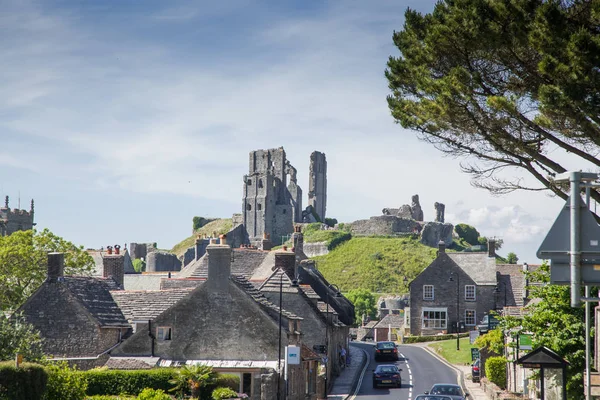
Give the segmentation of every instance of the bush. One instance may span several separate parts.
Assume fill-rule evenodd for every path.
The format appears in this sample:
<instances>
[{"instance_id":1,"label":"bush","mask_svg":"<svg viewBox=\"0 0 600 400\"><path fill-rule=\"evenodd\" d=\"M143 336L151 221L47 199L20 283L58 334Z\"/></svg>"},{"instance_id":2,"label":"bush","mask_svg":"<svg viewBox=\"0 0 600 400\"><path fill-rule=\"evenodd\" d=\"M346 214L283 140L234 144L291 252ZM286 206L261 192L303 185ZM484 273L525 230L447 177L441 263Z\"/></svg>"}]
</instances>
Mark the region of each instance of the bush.
<instances>
[{"instance_id":1,"label":"bush","mask_svg":"<svg viewBox=\"0 0 600 400\"><path fill-rule=\"evenodd\" d=\"M87 396L86 395L85 400L137 400L137 396L121 395L114 395L116 396L110 395L95 395L93 396Z\"/></svg>"},{"instance_id":2,"label":"bush","mask_svg":"<svg viewBox=\"0 0 600 400\"><path fill-rule=\"evenodd\" d=\"M403 342L406 344L417 343L435 341L440 341L452 339L456 339L456 334L444 334L446 335L423 336L405 336ZM466 337L470 334L459 334L459 337Z\"/></svg>"},{"instance_id":3,"label":"bush","mask_svg":"<svg viewBox=\"0 0 600 400\"><path fill-rule=\"evenodd\" d=\"M137 395L146 388L168 390L173 386L168 381L174 377L175 369L169 368L159 368L148 370L119 370L97 369L86 371L83 374L87 380L88 384L87 395L118 395L122 394Z\"/></svg>"},{"instance_id":4,"label":"bush","mask_svg":"<svg viewBox=\"0 0 600 400\"><path fill-rule=\"evenodd\" d=\"M480 236L479 232L473 227L467 224L462 223L456 225L454 229L457 235L462 239L471 245L475 245L480 244L478 240Z\"/></svg>"},{"instance_id":5,"label":"bush","mask_svg":"<svg viewBox=\"0 0 600 400\"><path fill-rule=\"evenodd\" d=\"M504 390L506 387L506 367L507 361L505 357L491 357L486 360L485 365L485 374L488 379L499 387Z\"/></svg>"},{"instance_id":6,"label":"bush","mask_svg":"<svg viewBox=\"0 0 600 400\"><path fill-rule=\"evenodd\" d=\"M13 361L0 363L0 399L5 400L37 400L41 399L46 388L48 376L43 366L37 364L23 363L17 370Z\"/></svg>"},{"instance_id":7,"label":"bush","mask_svg":"<svg viewBox=\"0 0 600 400\"><path fill-rule=\"evenodd\" d=\"M346 233L338 233L335 237L331 239L330 243L328 245L328 250L332 250L339 245L351 239L352 237L351 233L344 232Z\"/></svg>"},{"instance_id":8,"label":"bush","mask_svg":"<svg viewBox=\"0 0 600 400\"><path fill-rule=\"evenodd\" d=\"M215 389L212 393L212 398L213 400L217 400L228 399L237 398L238 396L237 392L227 387L220 387Z\"/></svg>"},{"instance_id":9,"label":"bush","mask_svg":"<svg viewBox=\"0 0 600 400\"><path fill-rule=\"evenodd\" d=\"M46 367L48 374L48 381L46 393L43 400L82 400L85 398L87 386L87 382L84 375L75 369L75 367L71 370L66 362L56 364L52 364Z\"/></svg>"},{"instance_id":10,"label":"bush","mask_svg":"<svg viewBox=\"0 0 600 400\"><path fill-rule=\"evenodd\" d=\"M325 219L324 223L330 227L334 228L333 227L338 223L338 220L334 218L325 218Z\"/></svg>"},{"instance_id":11,"label":"bush","mask_svg":"<svg viewBox=\"0 0 600 400\"><path fill-rule=\"evenodd\" d=\"M139 395L137 399L140 400L171 400L171 397L162 390L161 389L157 389L145 388Z\"/></svg>"},{"instance_id":12,"label":"bush","mask_svg":"<svg viewBox=\"0 0 600 400\"><path fill-rule=\"evenodd\" d=\"M226 387L236 391L242 390L240 388L240 378L238 375L230 374L218 374L214 382L214 386L210 389L213 390L218 387Z\"/></svg>"},{"instance_id":13,"label":"bush","mask_svg":"<svg viewBox=\"0 0 600 400\"><path fill-rule=\"evenodd\" d=\"M134 270L138 273L145 272L146 267L146 263L142 260L140 259L136 259L132 261L132 262Z\"/></svg>"}]
</instances>

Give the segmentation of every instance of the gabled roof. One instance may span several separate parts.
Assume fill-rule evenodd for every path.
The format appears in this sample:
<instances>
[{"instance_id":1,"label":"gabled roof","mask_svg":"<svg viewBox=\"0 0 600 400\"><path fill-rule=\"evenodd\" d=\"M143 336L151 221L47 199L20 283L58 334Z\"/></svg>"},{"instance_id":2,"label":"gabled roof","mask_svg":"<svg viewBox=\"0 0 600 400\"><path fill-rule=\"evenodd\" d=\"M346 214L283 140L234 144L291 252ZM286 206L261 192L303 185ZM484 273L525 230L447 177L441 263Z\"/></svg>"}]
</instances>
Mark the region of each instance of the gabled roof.
<instances>
[{"instance_id":1,"label":"gabled roof","mask_svg":"<svg viewBox=\"0 0 600 400\"><path fill-rule=\"evenodd\" d=\"M185 289L155 290L125 291L113 291L110 293L129 322L153 320L164 311L192 292L193 288Z\"/></svg>"},{"instance_id":2,"label":"gabled roof","mask_svg":"<svg viewBox=\"0 0 600 400\"><path fill-rule=\"evenodd\" d=\"M249 279L253 274L254 272L267 256L271 252L254 249L238 248L234 248L232 251L231 275L239 275ZM174 276L177 278L185 278L189 277L200 278L207 278L208 274L208 255L206 254L199 259L190 263L178 273Z\"/></svg>"},{"instance_id":3,"label":"gabled roof","mask_svg":"<svg viewBox=\"0 0 600 400\"><path fill-rule=\"evenodd\" d=\"M519 264L496 264L497 273L498 291L501 297L502 303L505 303L505 306L523 306L525 280L525 276L523 273L523 266ZM506 300L503 299L504 295L506 289Z\"/></svg>"},{"instance_id":4,"label":"gabled roof","mask_svg":"<svg viewBox=\"0 0 600 400\"><path fill-rule=\"evenodd\" d=\"M108 255L107 251L101 250L85 250L93 259L95 264L92 273L93 276L103 276L104 260L104 255ZM135 273L132 262L131 258L126 248L125 248L122 253L124 260L124 273L128 274L131 273Z\"/></svg>"},{"instance_id":5,"label":"gabled roof","mask_svg":"<svg viewBox=\"0 0 600 400\"><path fill-rule=\"evenodd\" d=\"M398 328L404 326L404 318L401 316L397 314L388 314L375 325L375 328L389 328L387 327Z\"/></svg>"},{"instance_id":6,"label":"gabled roof","mask_svg":"<svg viewBox=\"0 0 600 400\"><path fill-rule=\"evenodd\" d=\"M119 285L111 278L90 277L76 276L66 276L64 279L65 286L86 309L98 323L102 327L107 327L111 328L118 327L130 327L119 307L111 295L110 290L119 290Z\"/></svg>"},{"instance_id":7,"label":"gabled roof","mask_svg":"<svg viewBox=\"0 0 600 400\"><path fill-rule=\"evenodd\" d=\"M259 290L250 282L243 276L237 276L231 275L231 280L241 289L245 292L257 303L270 315L273 317L279 314L279 307L268 300L263 294L260 290ZM302 318L291 312L282 309L281 311L282 315L289 319L293 319L302 320Z\"/></svg>"},{"instance_id":8,"label":"gabled roof","mask_svg":"<svg viewBox=\"0 0 600 400\"><path fill-rule=\"evenodd\" d=\"M488 252L481 253L477 252L447 252L446 254L478 285L496 285L496 266L495 257L488 257Z\"/></svg>"}]
</instances>

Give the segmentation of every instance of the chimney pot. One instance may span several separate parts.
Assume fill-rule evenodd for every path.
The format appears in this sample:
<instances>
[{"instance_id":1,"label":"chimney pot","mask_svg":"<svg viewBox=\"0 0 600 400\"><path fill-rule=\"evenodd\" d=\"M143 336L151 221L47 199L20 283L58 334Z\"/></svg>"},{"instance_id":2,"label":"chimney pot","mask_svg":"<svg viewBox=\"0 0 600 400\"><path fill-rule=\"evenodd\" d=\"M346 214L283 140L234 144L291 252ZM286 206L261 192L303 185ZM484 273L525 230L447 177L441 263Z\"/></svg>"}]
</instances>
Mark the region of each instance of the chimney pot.
<instances>
[{"instance_id":1,"label":"chimney pot","mask_svg":"<svg viewBox=\"0 0 600 400\"><path fill-rule=\"evenodd\" d=\"M224 234L223 234L219 236L221 246L222 245L226 245L227 243L226 235Z\"/></svg>"},{"instance_id":2,"label":"chimney pot","mask_svg":"<svg viewBox=\"0 0 600 400\"><path fill-rule=\"evenodd\" d=\"M284 250L282 251L287 251L287 246L285 245L283 245L282 249Z\"/></svg>"},{"instance_id":3,"label":"chimney pot","mask_svg":"<svg viewBox=\"0 0 600 400\"><path fill-rule=\"evenodd\" d=\"M118 254L116 255L120 254L120 248L121 246L117 244L117 245L114 246L115 252L115 254Z\"/></svg>"},{"instance_id":4,"label":"chimney pot","mask_svg":"<svg viewBox=\"0 0 600 400\"><path fill-rule=\"evenodd\" d=\"M108 254L112 254L112 251L113 247L111 246L107 246L107 250Z\"/></svg>"}]
</instances>

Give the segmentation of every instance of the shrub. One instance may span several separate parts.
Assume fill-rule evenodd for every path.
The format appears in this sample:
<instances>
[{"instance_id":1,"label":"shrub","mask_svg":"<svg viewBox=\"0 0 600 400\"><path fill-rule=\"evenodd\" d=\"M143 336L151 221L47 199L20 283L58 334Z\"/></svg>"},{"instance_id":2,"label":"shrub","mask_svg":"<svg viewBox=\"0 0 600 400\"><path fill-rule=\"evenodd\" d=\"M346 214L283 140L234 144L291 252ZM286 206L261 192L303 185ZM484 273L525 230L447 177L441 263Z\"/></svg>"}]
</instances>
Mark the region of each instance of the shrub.
<instances>
[{"instance_id":1,"label":"shrub","mask_svg":"<svg viewBox=\"0 0 600 400\"><path fill-rule=\"evenodd\" d=\"M330 227L334 228L333 227L338 223L338 220L334 218L325 218L325 219L324 223Z\"/></svg>"},{"instance_id":2,"label":"shrub","mask_svg":"<svg viewBox=\"0 0 600 400\"><path fill-rule=\"evenodd\" d=\"M171 397L162 390L161 389L157 389L145 388L139 395L137 398L139 400L171 400Z\"/></svg>"},{"instance_id":3,"label":"shrub","mask_svg":"<svg viewBox=\"0 0 600 400\"><path fill-rule=\"evenodd\" d=\"M351 233L350 233L344 232L346 233L337 233L335 237L333 237L328 245L328 250L332 250L339 245L351 239L352 237Z\"/></svg>"},{"instance_id":4,"label":"shrub","mask_svg":"<svg viewBox=\"0 0 600 400\"><path fill-rule=\"evenodd\" d=\"M213 400L217 400L228 399L237 398L238 396L237 392L227 387L220 387L215 389L212 393L212 398Z\"/></svg>"},{"instance_id":5,"label":"shrub","mask_svg":"<svg viewBox=\"0 0 600 400\"><path fill-rule=\"evenodd\" d=\"M466 224L462 223L456 225L454 229L456 233L459 237L471 245L475 245L480 244L478 240L480 236L479 232L473 227Z\"/></svg>"},{"instance_id":6,"label":"shrub","mask_svg":"<svg viewBox=\"0 0 600 400\"><path fill-rule=\"evenodd\" d=\"M145 272L146 267L146 263L142 260L140 259L136 259L132 261L132 262L134 270L139 273L144 272Z\"/></svg>"},{"instance_id":7,"label":"shrub","mask_svg":"<svg viewBox=\"0 0 600 400\"><path fill-rule=\"evenodd\" d=\"M48 383L46 392L43 400L82 400L85 398L87 386L87 381L82 373L78 371L76 367L70 368L67 362L60 362L62 363L51 364L46 367L48 374Z\"/></svg>"},{"instance_id":8,"label":"shrub","mask_svg":"<svg viewBox=\"0 0 600 400\"><path fill-rule=\"evenodd\" d=\"M180 395L191 393L192 398L197 398L202 397L210 386L214 384L217 374L212 367L203 365L195 365L187 366L187 365L177 371L169 382L175 386L170 391L175 392Z\"/></svg>"},{"instance_id":9,"label":"shrub","mask_svg":"<svg viewBox=\"0 0 600 400\"><path fill-rule=\"evenodd\" d=\"M507 361L505 357L491 357L486 360L485 365L485 374L490 381L495 384L502 389L506 389L506 367Z\"/></svg>"},{"instance_id":10,"label":"shrub","mask_svg":"<svg viewBox=\"0 0 600 400\"><path fill-rule=\"evenodd\" d=\"M97 369L90 370L83 373L88 383L87 395L118 395L122 394L137 395L146 388L168 390L173 386L168 381L174 377L175 369L169 368L158 368L149 370L119 370Z\"/></svg>"},{"instance_id":11,"label":"shrub","mask_svg":"<svg viewBox=\"0 0 600 400\"><path fill-rule=\"evenodd\" d=\"M456 339L456 334L444 334L446 335L423 336L405 336L403 342L404 344L417 343L435 341L440 341L452 339ZM466 337L469 335L464 333L459 335L461 337Z\"/></svg>"},{"instance_id":12,"label":"shrub","mask_svg":"<svg viewBox=\"0 0 600 400\"><path fill-rule=\"evenodd\" d=\"M121 395L95 395L93 396L87 396L86 395L85 400L137 400L137 396Z\"/></svg>"},{"instance_id":13,"label":"shrub","mask_svg":"<svg viewBox=\"0 0 600 400\"><path fill-rule=\"evenodd\" d=\"M0 399L13 400L37 400L41 399L46 388L48 377L47 373L41 365L26 363L21 364L20 368L16 368L13 361L0 363Z\"/></svg>"},{"instance_id":14,"label":"shrub","mask_svg":"<svg viewBox=\"0 0 600 400\"><path fill-rule=\"evenodd\" d=\"M214 382L214 386L210 387L211 391L218 387L227 387L232 389L236 391L240 390L240 378L238 375L230 374L218 374Z\"/></svg>"}]
</instances>

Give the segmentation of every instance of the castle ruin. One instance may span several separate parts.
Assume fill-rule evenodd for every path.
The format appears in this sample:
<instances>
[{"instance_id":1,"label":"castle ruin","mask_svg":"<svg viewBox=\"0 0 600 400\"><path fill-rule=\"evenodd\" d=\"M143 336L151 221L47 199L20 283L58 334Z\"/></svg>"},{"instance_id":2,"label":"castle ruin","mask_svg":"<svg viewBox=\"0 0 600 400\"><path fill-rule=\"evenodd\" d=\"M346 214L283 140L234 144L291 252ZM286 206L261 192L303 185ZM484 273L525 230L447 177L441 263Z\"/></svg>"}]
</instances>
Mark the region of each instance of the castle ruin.
<instances>
[{"instance_id":1,"label":"castle ruin","mask_svg":"<svg viewBox=\"0 0 600 400\"><path fill-rule=\"evenodd\" d=\"M33 229L34 225L34 201L32 198L31 202L30 211L18 209L9 209L9 196L5 196L5 203L4 207L0 208L0 236L7 236L17 231L21 231Z\"/></svg>"},{"instance_id":2,"label":"castle ruin","mask_svg":"<svg viewBox=\"0 0 600 400\"><path fill-rule=\"evenodd\" d=\"M319 217L321 222L325 222L326 212L327 188L327 163L325 154L317 151L311 153L310 162L309 189L308 198L308 204L312 207Z\"/></svg>"}]
</instances>

